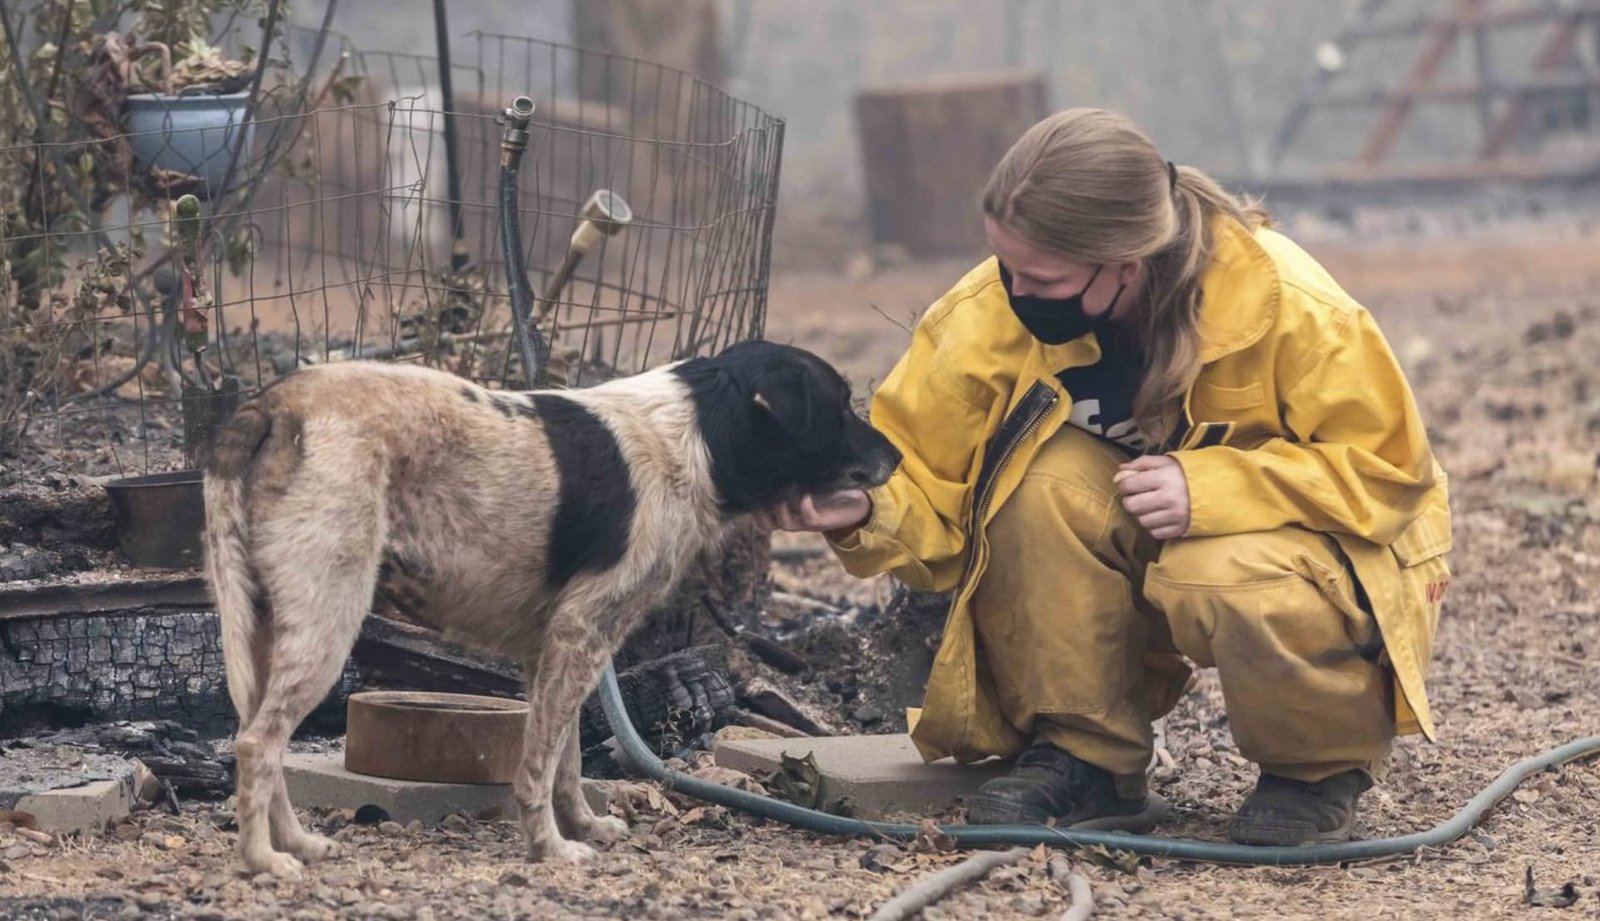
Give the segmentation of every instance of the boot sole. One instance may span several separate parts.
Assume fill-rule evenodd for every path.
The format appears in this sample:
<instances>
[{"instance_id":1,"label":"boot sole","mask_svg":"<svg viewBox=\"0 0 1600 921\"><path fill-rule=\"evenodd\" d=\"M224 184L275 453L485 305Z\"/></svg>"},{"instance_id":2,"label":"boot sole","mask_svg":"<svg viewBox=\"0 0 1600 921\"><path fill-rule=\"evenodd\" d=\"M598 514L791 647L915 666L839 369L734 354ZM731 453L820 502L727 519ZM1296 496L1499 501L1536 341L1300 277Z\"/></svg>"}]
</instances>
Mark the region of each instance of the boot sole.
<instances>
[{"instance_id":1,"label":"boot sole","mask_svg":"<svg viewBox=\"0 0 1600 921\"><path fill-rule=\"evenodd\" d=\"M1089 831L1118 831L1136 834L1146 832L1158 825L1170 812L1170 804L1158 794L1150 793L1139 811L1127 814L1099 816L1075 822L1063 822L1058 827ZM1027 808L1009 800L979 795L975 795L967 799L967 825L1044 825L1054 816L1040 810Z\"/></svg>"},{"instance_id":2,"label":"boot sole","mask_svg":"<svg viewBox=\"0 0 1600 921\"><path fill-rule=\"evenodd\" d=\"M1247 829L1230 828L1229 837L1235 843L1249 846L1294 848L1346 842L1354 838L1358 828L1358 817L1353 816L1344 826L1328 831L1317 831L1306 836L1304 829L1291 826L1258 825Z\"/></svg>"}]
</instances>

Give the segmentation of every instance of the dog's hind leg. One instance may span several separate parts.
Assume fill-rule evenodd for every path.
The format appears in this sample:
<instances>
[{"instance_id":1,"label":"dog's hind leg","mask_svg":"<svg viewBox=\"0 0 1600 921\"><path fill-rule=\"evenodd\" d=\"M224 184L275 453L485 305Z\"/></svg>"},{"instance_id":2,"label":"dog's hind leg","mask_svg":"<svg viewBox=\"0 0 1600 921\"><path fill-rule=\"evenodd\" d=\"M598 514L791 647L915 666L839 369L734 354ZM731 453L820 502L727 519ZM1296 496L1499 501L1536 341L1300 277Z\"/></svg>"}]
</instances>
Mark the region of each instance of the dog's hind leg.
<instances>
[{"instance_id":1,"label":"dog's hind leg","mask_svg":"<svg viewBox=\"0 0 1600 921\"><path fill-rule=\"evenodd\" d=\"M384 532L381 474L360 471L361 463L339 466L341 484L337 489L306 482L281 500L275 517L260 529L257 559L272 605L271 649L267 680L259 692L256 713L237 741L239 796L237 816L241 857L251 871L295 876L304 863L336 854L337 844L304 831L294 815L283 778L282 764L289 737L301 721L323 700L337 681L366 613L371 610ZM351 488L349 483L364 483L378 494Z\"/></svg>"},{"instance_id":2,"label":"dog's hind leg","mask_svg":"<svg viewBox=\"0 0 1600 921\"><path fill-rule=\"evenodd\" d=\"M326 696L336 682L365 615L371 606L377 560L374 552L369 574L341 566L312 579L303 574L275 585L273 645L269 675L254 719L237 742L239 789L238 819L241 854L249 869L283 875L297 875L303 862L312 862L337 854L338 846L330 840L304 831L293 813L281 768L287 743L295 728Z\"/></svg>"},{"instance_id":3,"label":"dog's hind leg","mask_svg":"<svg viewBox=\"0 0 1600 921\"><path fill-rule=\"evenodd\" d=\"M570 603L561 605L554 614L535 665L529 668L529 713L525 729L522 761L513 787L520 809L520 821L532 860L581 861L596 856L593 847L564 837L556 820L553 802L557 777L563 773L569 743L576 754L577 718L582 702L595 685L610 649L591 619L576 613Z\"/></svg>"},{"instance_id":4,"label":"dog's hind leg","mask_svg":"<svg viewBox=\"0 0 1600 921\"><path fill-rule=\"evenodd\" d=\"M552 805L558 828L567 839L609 842L617 840L628 834L628 827L625 821L615 816L596 816L583 796L581 784L581 751L579 721L574 718L567 728L561 754L557 765L552 794Z\"/></svg>"}]
</instances>

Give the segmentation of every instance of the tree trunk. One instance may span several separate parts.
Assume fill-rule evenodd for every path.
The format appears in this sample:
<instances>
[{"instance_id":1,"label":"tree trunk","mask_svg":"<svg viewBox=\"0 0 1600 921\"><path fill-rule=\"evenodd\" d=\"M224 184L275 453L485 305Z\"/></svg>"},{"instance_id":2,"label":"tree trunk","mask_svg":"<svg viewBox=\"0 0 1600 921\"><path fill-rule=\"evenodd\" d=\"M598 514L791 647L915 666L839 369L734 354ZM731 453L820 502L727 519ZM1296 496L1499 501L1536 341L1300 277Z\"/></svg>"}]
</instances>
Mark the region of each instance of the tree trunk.
<instances>
[{"instance_id":1,"label":"tree trunk","mask_svg":"<svg viewBox=\"0 0 1600 921\"><path fill-rule=\"evenodd\" d=\"M911 86L862 92L857 99L857 119L867 187L869 218L875 243L897 245L916 256L970 255L982 251L985 245L978 200L987 176L1009 147L1048 112L1047 92L1042 76L1027 74L969 78L950 78Z\"/></svg>"}]
</instances>

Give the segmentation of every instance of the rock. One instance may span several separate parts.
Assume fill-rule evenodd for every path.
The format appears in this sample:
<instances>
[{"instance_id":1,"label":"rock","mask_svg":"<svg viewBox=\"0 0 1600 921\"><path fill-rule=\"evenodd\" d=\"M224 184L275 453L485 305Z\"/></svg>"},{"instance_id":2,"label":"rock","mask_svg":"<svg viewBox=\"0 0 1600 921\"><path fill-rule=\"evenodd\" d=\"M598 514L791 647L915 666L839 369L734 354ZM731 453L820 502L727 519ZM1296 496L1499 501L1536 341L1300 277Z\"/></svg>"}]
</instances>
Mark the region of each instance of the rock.
<instances>
[{"instance_id":1,"label":"rock","mask_svg":"<svg viewBox=\"0 0 1600 921\"><path fill-rule=\"evenodd\" d=\"M515 871L508 870L499 877L499 882L502 886L506 886L518 888L524 888L529 885L529 881L527 877Z\"/></svg>"},{"instance_id":2,"label":"rock","mask_svg":"<svg viewBox=\"0 0 1600 921\"><path fill-rule=\"evenodd\" d=\"M379 824L378 829L382 834L393 836L401 834L405 831L405 827L399 823L394 821L385 821Z\"/></svg>"},{"instance_id":3,"label":"rock","mask_svg":"<svg viewBox=\"0 0 1600 921\"><path fill-rule=\"evenodd\" d=\"M852 714L852 718L857 722L865 726L875 724L882 721L885 715L883 709L870 703L856 709Z\"/></svg>"},{"instance_id":4,"label":"rock","mask_svg":"<svg viewBox=\"0 0 1600 921\"><path fill-rule=\"evenodd\" d=\"M441 827L448 831L459 832L465 832L469 829L470 825L468 821L464 816L457 814L451 814L442 821Z\"/></svg>"},{"instance_id":5,"label":"rock","mask_svg":"<svg viewBox=\"0 0 1600 921\"><path fill-rule=\"evenodd\" d=\"M405 831L410 834L421 834L424 830L424 825L420 819L414 819L405 826Z\"/></svg>"},{"instance_id":6,"label":"rock","mask_svg":"<svg viewBox=\"0 0 1600 921\"><path fill-rule=\"evenodd\" d=\"M146 910L152 910L161 906L165 901L161 894L153 892L143 892L135 896L135 902L142 908Z\"/></svg>"},{"instance_id":7,"label":"rock","mask_svg":"<svg viewBox=\"0 0 1600 921\"><path fill-rule=\"evenodd\" d=\"M8 860L18 860L30 856L31 852L30 848L24 845L14 845L6 849L1 856Z\"/></svg>"}]
</instances>

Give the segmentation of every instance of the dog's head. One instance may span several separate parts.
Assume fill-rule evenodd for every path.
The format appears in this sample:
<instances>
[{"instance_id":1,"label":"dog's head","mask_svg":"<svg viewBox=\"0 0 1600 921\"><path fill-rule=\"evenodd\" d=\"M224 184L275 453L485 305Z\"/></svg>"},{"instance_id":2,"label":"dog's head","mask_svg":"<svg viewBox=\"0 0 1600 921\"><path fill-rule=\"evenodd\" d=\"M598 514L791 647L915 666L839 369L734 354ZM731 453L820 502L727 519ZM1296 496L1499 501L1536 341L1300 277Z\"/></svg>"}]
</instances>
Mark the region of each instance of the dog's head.
<instances>
[{"instance_id":1,"label":"dog's head","mask_svg":"<svg viewBox=\"0 0 1600 921\"><path fill-rule=\"evenodd\" d=\"M902 458L890 442L854 411L847 382L829 363L802 349L756 340L735 344L714 357L697 362L691 378L718 382L723 386L700 386L692 379L702 431L712 456L713 474L725 507L738 511L751 511L797 494L879 486L888 480Z\"/></svg>"}]
</instances>

